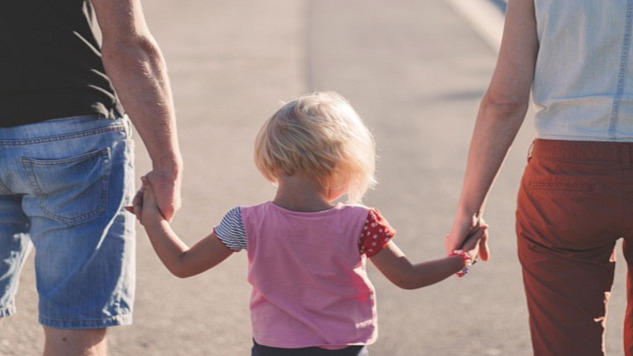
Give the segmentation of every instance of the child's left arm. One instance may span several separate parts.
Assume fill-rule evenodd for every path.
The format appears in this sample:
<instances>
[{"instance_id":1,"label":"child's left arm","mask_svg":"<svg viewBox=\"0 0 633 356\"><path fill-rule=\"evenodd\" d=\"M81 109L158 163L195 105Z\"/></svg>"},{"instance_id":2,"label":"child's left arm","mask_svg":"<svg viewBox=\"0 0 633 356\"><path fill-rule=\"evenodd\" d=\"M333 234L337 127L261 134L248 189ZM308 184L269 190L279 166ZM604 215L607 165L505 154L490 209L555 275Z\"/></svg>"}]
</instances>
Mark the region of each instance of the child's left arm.
<instances>
[{"instance_id":1,"label":"child's left arm","mask_svg":"<svg viewBox=\"0 0 633 356\"><path fill-rule=\"evenodd\" d=\"M404 289L416 289L431 285L441 281L463 270L466 265L466 261L464 257L460 255L447 256L439 259L412 264L404 254L392 240L379 252L370 258L371 261L384 276L397 286ZM471 261L475 261L478 251L478 242L485 234L486 226L482 226L472 234L464 244L464 249Z\"/></svg>"},{"instance_id":2,"label":"child's left arm","mask_svg":"<svg viewBox=\"0 0 633 356\"><path fill-rule=\"evenodd\" d=\"M234 252L221 242L214 233L209 234L190 248L183 242L173 230L168 222L162 215L158 206L155 195L149 182L144 181L145 189L140 220L145 229L155 251L168 270L177 277L184 278L196 275L214 267L230 256Z\"/></svg>"}]
</instances>

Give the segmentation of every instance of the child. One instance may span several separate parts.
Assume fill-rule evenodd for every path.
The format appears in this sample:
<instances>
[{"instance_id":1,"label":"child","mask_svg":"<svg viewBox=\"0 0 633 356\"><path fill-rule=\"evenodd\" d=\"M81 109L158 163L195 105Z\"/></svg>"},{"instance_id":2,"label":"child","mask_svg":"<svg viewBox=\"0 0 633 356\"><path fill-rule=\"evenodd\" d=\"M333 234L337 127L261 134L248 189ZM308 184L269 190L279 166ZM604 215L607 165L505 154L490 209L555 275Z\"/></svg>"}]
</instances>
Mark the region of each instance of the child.
<instances>
[{"instance_id":1,"label":"child","mask_svg":"<svg viewBox=\"0 0 633 356\"><path fill-rule=\"evenodd\" d=\"M159 258L174 275L184 278L203 272L215 266L235 252L246 249L249 263L248 281L253 286L250 307L254 344L251 355L368 355L366 345L373 343L377 335L375 293L366 271L367 257L392 282L401 288L412 289L431 285L454 274L463 275L477 256L479 239L483 237L487 226L483 225L465 242L464 251L458 250L448 257L412 265L392 240L395 231L376 209L358 205L363 195L374 183L375 151L373 137L349 103L335 92L305 95L284 105L261 128L255 143L255 162L262 174L278 187L274 200L255 206L237 207L229 211L212 233L190 248L183 243L162 216L151 186L147 180L143 179L145 192L142 205L135 208ZM345 194L349 204L334 203Z\"/></svg>"}]
</instances>

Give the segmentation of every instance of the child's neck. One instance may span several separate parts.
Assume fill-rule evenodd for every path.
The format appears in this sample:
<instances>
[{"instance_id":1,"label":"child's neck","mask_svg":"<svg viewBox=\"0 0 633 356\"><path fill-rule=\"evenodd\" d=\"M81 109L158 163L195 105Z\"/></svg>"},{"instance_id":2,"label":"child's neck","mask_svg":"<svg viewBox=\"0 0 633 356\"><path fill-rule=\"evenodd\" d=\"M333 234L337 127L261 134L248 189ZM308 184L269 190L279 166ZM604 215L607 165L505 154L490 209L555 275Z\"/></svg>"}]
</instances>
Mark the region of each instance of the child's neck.
<instances>
[{"instance_id":1,"label":"child's neck","mask_svg":"<svg viewBox=\"0 0 633 356\"><path fill-rule=\"evenodd\" d=\"M311 178L296 176L284 176L279 178L277 192L273 202L276 205L292 211L305 212L313 212L327 210L335 206L328 198L327 189Z\"/></svg>"}]
</instances>

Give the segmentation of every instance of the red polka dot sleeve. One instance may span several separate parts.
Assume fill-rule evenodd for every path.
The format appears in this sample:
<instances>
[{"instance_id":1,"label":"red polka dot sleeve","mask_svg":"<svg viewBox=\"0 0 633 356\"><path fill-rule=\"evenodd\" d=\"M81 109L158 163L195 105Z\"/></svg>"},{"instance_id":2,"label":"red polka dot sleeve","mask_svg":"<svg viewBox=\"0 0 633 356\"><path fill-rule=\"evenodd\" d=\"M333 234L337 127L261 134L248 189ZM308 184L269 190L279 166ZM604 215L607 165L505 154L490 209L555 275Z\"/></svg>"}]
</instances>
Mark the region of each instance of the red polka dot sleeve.
<instances>
[{"instance_id":1,"label":"red polka dot sleeve","mask_svg":"<svg viewBox=\"0 0 633 356\"><path fill-rule=\"evenodd\" d=\"M380 214L376 208L371 208L368 214L366 221L362 230L359 242L359 247L361 255L364 254L368 257L371 257L380 252L385 245L395 236L396 232Z\"/></svg>"}]
</instances>

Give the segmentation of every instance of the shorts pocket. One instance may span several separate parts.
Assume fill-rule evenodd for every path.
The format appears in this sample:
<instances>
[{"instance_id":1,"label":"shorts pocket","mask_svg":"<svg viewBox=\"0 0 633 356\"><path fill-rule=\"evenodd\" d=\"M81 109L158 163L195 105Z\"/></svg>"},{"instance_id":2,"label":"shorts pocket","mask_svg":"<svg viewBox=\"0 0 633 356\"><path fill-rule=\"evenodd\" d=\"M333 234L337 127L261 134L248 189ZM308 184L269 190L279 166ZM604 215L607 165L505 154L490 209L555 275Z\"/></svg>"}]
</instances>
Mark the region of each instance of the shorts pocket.
<instances>
[{"instance_id":1,"label":"shorts pocket","mask_svg":"<svg viewBox=\"0 0 633 356\"><path fill-rule=\"evenodd\" d=\"M22 158L22 163L39 203L40 208L45 215L60 222L70 225L74 225L92 220L106 211L110 166L110 148L105 148L100 150L92 151L78 156L59 159Z\"/></svg>"}]
</instances>

